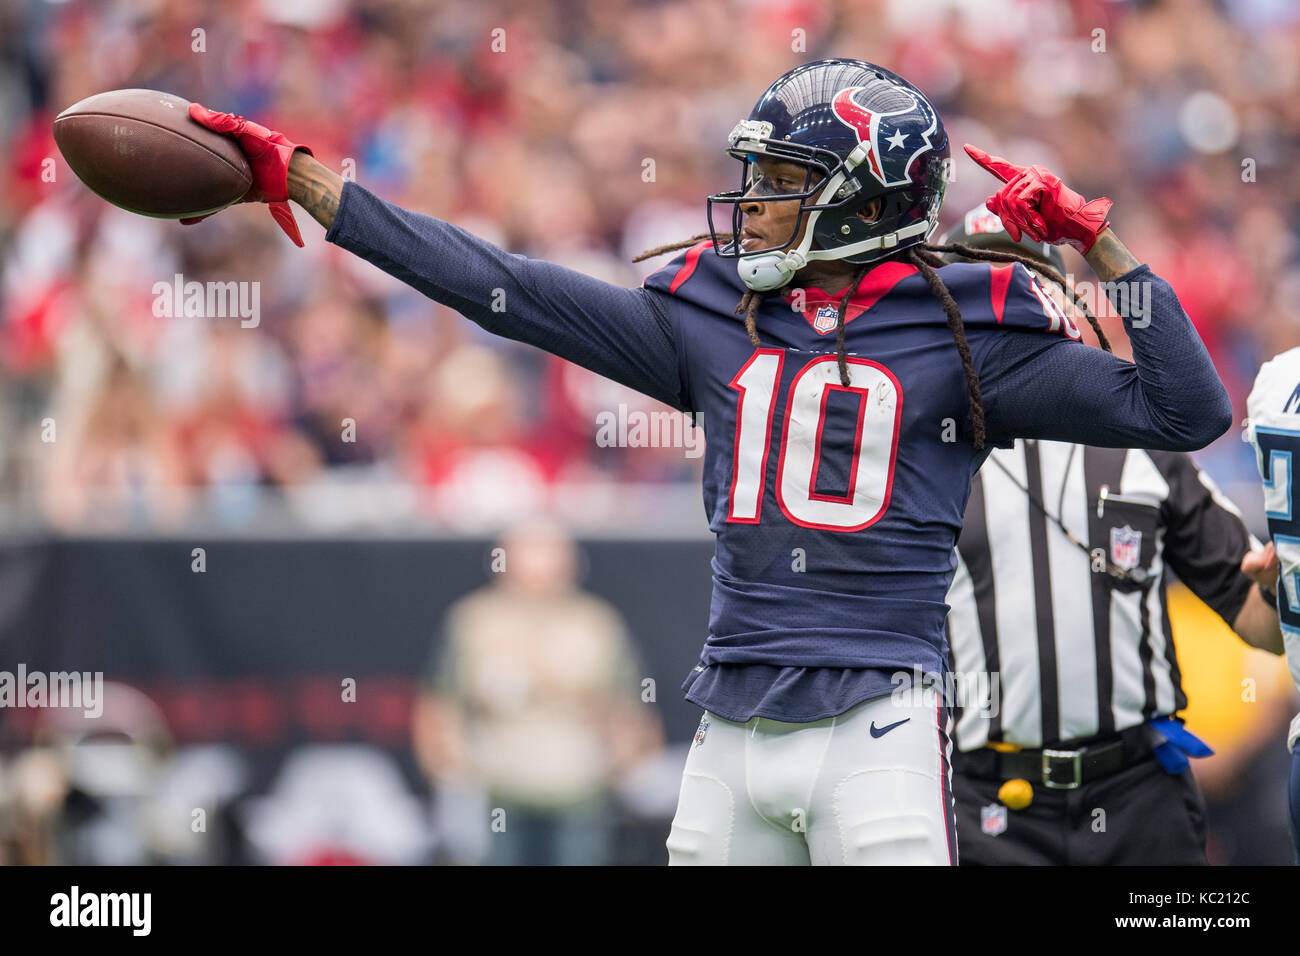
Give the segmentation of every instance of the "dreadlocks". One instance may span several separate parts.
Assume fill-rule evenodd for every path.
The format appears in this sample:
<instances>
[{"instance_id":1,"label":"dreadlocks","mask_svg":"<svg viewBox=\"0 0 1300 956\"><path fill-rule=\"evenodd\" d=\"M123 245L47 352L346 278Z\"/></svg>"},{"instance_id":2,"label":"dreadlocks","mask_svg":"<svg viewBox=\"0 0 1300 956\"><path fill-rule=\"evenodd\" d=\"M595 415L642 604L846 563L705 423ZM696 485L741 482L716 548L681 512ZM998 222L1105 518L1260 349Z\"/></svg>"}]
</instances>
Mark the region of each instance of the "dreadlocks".
<instances>
[{"instance_id":1,"label":"dreadlocks","mask_svg":"<svg viewBox=\"0 0 1300 956\"><path fill-rule=\"evenodd\" d=\"M962 243L953 243L941 245L925 244L922 248L928 252L937 253L956 254L965 259L995 262L1021 262L1045 280L1059 286L1069 297L1074 306L1084 314L1097 337L1100 345L1107 352L1113 351L1097 317L1063 275L1048 263L1018 254L975 247Z\"/></svg>"},{"instance_id":2,"label":"dreadlocks","mask_svg":"<svg viewBox=\"0 0 1300 956\"><path fill-rule=\"evenodd\" d=\"M936 269L946 263L938 255L925 249L914 246L908 248L905 253L909 262L914 265L926 280L931 292L938 300L944 311L958 351L967 385L974 446L978 450L983 449L985 438L984 412L978 375L974 366L961 315L957 304Z\"/></svg>"},{"instance_id":3,"label":"dreadlocks","mask_svg":"<svg viewBox=\"0 0 1300 956\"><path fill-rule=\"evenodd\" d=\"M1087 318L1103 349L1110 352L1111 348L1096 316L1062 274L1049 265L1026 255L979 248L960 243L933 245L929 243L907 247L901 256L916 268L943 309L959 355L967 385L974 447L982 451L985 441L984 411L978 374L974 366L959 307L937 270L948 263L939 254L954 254L970 260L996 262L1019 262L1062 289L1072 302ZM842 386L850 385L846 346L847 306L871 267L869 263L859 269L841 297L837 311L836 337L838 366ZM756 348L761 344L757 328L757 314L764 294L747 289L734 311L742 318L751 344ZM681 241L649 249L634 257L633 262L638 262L664 254L679 251L711 237L711 233L702 233ZM732 238L730 234L718 233L717 240L725 243ZM789 286L776 291L786 294Z\"/></svg>"}]
</instances>

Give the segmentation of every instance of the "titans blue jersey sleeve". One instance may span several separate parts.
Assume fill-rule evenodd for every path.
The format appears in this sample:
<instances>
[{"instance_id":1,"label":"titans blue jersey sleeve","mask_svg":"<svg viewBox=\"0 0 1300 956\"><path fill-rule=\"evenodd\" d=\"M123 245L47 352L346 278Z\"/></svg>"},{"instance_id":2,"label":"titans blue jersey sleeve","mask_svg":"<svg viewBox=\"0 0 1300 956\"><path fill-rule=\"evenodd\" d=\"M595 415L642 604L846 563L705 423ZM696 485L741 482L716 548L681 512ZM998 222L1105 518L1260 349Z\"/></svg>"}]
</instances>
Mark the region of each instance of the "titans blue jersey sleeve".
<instances>
[{"instance_id":1,"label":"titans blue jersey sleeve","mask_svg":"<svg viewBox=\"0 0 1300 956\"><path fill-rule=\"evenodd\" d=\"M675 407L687 411L671 316L663 295L644 289L621 288L550 263L510 254L450 223L402 209L379 198L353 182L344 185L340 207L326 237L435 300L456 310L489 331L543 349Z\"/></svg>"},{"instance_id":2,"label":"titans blue jersey sleeve","mask_svg":"<svg viewBox=\"0 0 1300 956\"><path fill-rule=\"evenodd\" d=\"M1294 470L1300 461L1300 348L1294 348L1276 356L1261 367L1247 402L1248 417L1247 436L1255 451L1257 463L1262 480L1266 519L1280 565L1277 588L1279 623L1282 631L1288 666L1296 685L1300 690L1300 483ZM1293 750L1300 739L1300 714L1296 714L1288 731L1287 750Z\"/></svg>"},{"instance_id":3,"label":"titans blue jersey sleeve","mask_svg":"<svg viewBox=\"0 0 1300 956\"><path fill-rule=\"evenodd\" d=\"M993 300L999 299L998 281L1007 283L995 325L972 334L972 347L979 371L989 442L1001 445L1018 437L1068 441L1106 447L1139 447L1183 452L1202 448L1225 432L1232 422L1231 403L1206 350L1170 285L1143 265L1112 283L1129 299L1124 322L1135 354L1132 363L1078 342L1078 331L1023 266L1015 265L1004 279L994 269Z\"/></svg>"}]
</instances>

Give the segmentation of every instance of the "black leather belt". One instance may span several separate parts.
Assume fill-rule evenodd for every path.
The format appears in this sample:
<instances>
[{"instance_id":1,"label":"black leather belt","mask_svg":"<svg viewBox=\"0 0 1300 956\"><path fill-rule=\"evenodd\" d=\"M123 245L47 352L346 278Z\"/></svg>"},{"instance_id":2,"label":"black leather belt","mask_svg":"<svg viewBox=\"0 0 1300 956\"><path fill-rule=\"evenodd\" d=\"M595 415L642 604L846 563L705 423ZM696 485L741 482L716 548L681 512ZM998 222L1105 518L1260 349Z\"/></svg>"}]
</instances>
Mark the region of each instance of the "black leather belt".
<instances>
[{"instance_id":1,"label":"black leather belt","mask_svg":"<svg viewBox=\"0 0 1300 956\"><path fill-rule=\"evenodd\" d=\"M1071 748L1068 742L1054 748L1028 749L1011 752L1002 752L987 747L972 751L953 753L953 767L956 772L972 776L1003 781L1018 778L1041 784L1050 789L1075 789L1083 784L1108 776L1148 758L1152 752L1150 734L1145 724L1128 729L1112 737Z\"/></svg>"}]
</instances>

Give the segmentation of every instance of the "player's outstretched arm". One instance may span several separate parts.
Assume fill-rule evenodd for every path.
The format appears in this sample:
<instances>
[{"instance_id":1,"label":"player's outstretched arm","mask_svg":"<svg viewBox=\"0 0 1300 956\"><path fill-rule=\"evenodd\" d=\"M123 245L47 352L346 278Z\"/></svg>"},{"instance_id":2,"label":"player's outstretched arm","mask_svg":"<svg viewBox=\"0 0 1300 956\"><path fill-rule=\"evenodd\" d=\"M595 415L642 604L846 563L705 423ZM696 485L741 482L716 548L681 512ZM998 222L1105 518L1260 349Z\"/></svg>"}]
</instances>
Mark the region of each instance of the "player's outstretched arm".
<instances>
[{"instance_id":1,"label":"player's outstretched arm","mask_svg":"<svg viewBox=\"0 0 1300 956\"><path fill-rule=\"evenodd\" d=\"M295 152L289 163L287 181L289 198L297 203L319 223L328 230L331 226L338 211L344 184L342 177L307 153Z\"/></svg>"},{"instance_id":2,"label":"player's outstretched arm","mask_svg":"<svg viewBox=\"0 0 1300 956\"><path fill-rule=\"evenodd\" d=\"M326 239L353 252L431 298L453 308L491 332L544 349L682 410L691 410L676 348L671 307L659 292L619 287L553 264L512 255L448 223L404 210L343 179L281 133L234 115L191 104L190 116L207 127L234 137L250 162L255 181L244 200L267 202L276 220L297 245L303 245L287 201L297 202L327 230Z\"/></svg>"},{"instance_id":3,"label":"player's outstretched arm","mask_svg":"<svg viewBox=\"0 0 1300 956\"><path fill-rule=\"evenodd\" d=\"M627 289L552 263L510 253L450 223L401 208L378 197L353 181L344 183L325 239L363 258L432 299L446 305L492 333L533 345L684 411L692 410L676 345L674 305L667 295L642 288ZM328 214L335 201L331 184L310 186L321 195L310 200L320 216Z\"/></svg>"}]
</instances>

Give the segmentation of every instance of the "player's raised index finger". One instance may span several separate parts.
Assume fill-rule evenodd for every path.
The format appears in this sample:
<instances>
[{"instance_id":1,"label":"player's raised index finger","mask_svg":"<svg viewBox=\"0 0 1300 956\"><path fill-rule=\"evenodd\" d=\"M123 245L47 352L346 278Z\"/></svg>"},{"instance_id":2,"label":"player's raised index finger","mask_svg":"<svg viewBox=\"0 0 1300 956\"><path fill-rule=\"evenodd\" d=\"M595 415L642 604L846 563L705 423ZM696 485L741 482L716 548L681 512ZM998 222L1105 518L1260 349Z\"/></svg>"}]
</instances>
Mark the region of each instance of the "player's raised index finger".
<instances>
[{"instance_id":1,"label":"player's raised index finger","mask_svg":"<svg viewBox=\"0 0 1300 956\"><path fill-rule=\"evenodd\" d=\"M993 156L975 146L965 143L964 148L967 154L976 162L1004 183L1008 182L1021 174L1024 169L1000 157Z\"/></svg>"}]
</instances>

